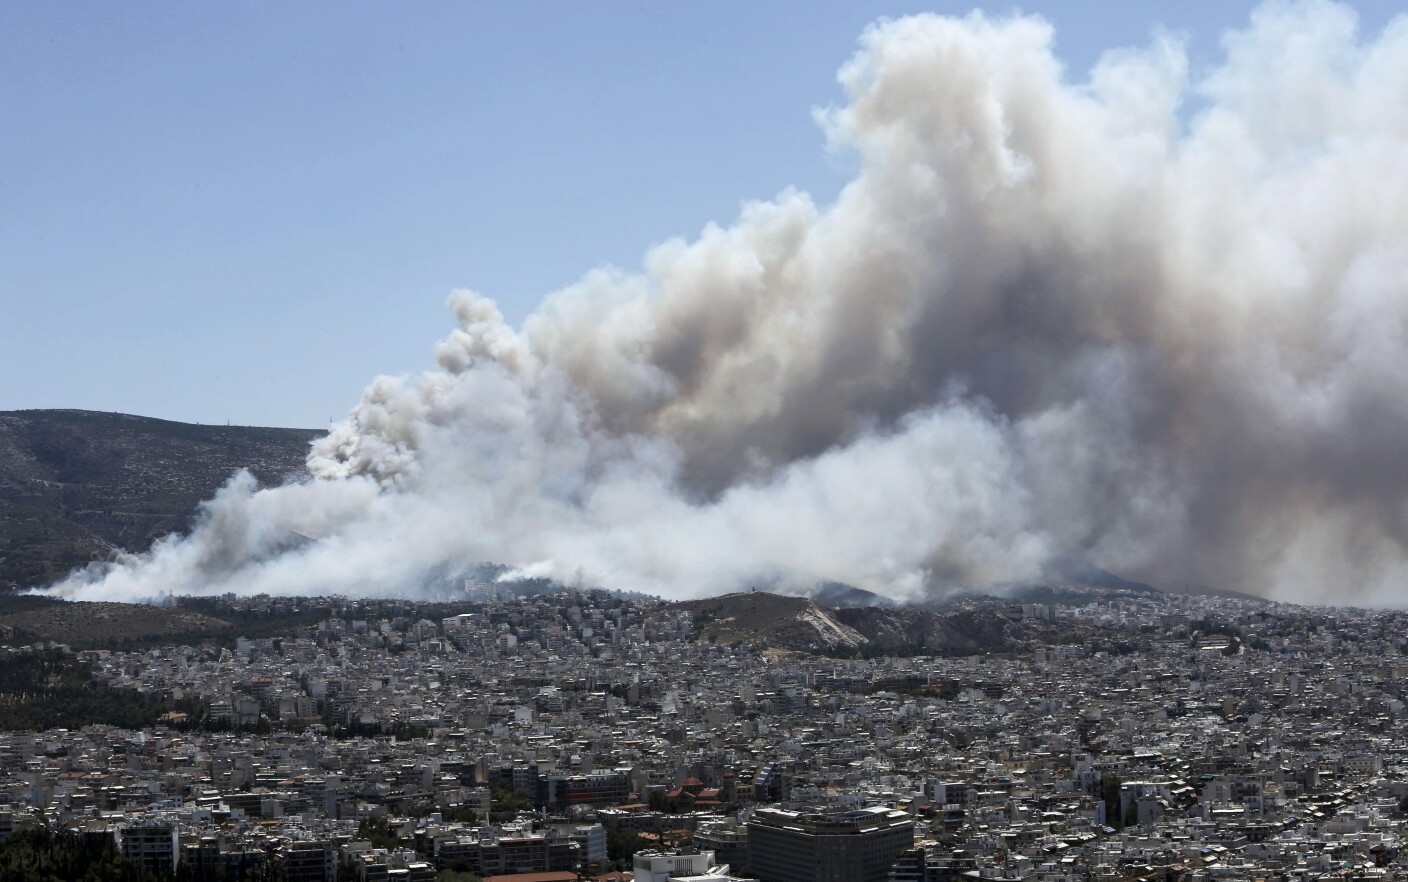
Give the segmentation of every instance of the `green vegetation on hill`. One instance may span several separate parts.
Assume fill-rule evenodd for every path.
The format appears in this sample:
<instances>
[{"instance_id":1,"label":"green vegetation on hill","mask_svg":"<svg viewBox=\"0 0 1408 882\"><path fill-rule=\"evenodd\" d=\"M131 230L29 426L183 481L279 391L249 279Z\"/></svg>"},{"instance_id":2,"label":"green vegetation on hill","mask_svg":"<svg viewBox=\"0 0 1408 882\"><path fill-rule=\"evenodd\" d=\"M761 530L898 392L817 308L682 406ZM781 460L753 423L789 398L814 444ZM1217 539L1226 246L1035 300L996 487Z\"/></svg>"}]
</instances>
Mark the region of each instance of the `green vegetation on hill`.
<instances>
[{"instance_id":1,"label":"green vegetation on hill","mask_svg":"<svg viewBox=\"0 0 1408 882\"><path fill-rule=\"evenodd\" d=\"M178 609L199 614L222 624L207 639L223 643L226 637L232 642L235 636L256 639L294 635L299 629L315 625L327 618L330 613L325 609L257 609L239 608L220 598L198 597L180 597L175 600Z\"/></svg>"},{"instance_id":2,"label":"green vegetation on hill","mask_svg":"<svg viewBox=\"0 0 1408 882\"><path fill-rule=\"evenodd\" d=\"M69 410L0 411L0 587L21 588L45 585L92 561L106 559L114 550L143 551L161 536L188 528L197 507L241 468L249 469L262 483L276 483L303 472L309 442L321 434L312 430L197 425L119 414Z\"/></svg>"},{"instance_id":3,"label":"green vegetation on hill","mask_svg":"<svg viewBox=\"0 0 1408 882\"><path fill-rule=\"evenodd\" d=\"M698 637L709 641L726 644L744 643L793 651L828 652L851 652L865 639L840 626L829 611L822 609L811 599L753 590L673 603L669 609L690 611Z\"/></svg>"},{"instance_id":4,"label":"green vegetation on hill","mask_svg":"<svg viewBox=\"0 0 1408 882\"><path fill-rule=\"evenodd\" d=\"M697 635L702 640L721 643L750 643L756 646L848 658L917 655L955 656L1011 651L1031 646L1082 643L1111 636L1102 630L1066 620L1029 621L1011 617L1000 600L990 606L941 614L921 608L875 605L826 609L810 599L750 591L674 603L668 608L690 612Z\"/></svg>"},{"instance_id":5,"label":"green vegetation on hill","mask_svg":"<svg viewBox=\"0 0 1408 882\"><path fill-rule=\"evenodd\" d=\"M0 641L14 645L50 641L63 643L74 649L104 648L115 650L128 650L175 643L188 643L206 640L233 642L237 626L231 622L195 611L171 607L115 603L67 602L50 597L0 597ZM38 601L26 604L12 602L17 600Z\"/></svg>"},{"instance_id":6,"label":"green vegetation on hill","mask_svg":"<svg viewBox=\"0 0 1408 882\"><path fill-rule=\"evenodd\" d=\"M168 645L211 643L232 647L240 636L252 639L289 636L328 617L327 610L241 609L217 598L181 597L168 606L97 602L70 602L51 597L0 594L0 643L20 645L51 641L64 644L75 650L98 649L125 651Z\"/></svg>"},{"instance_id":7,"label":"green vegetation on hill","mask_svg":"<svg viewBox=\"0 0 1408 882\"><path fill-rule=\"evenodd\" d=\"M0 617L29 612L52 607L65 602L57 598L40 595L6 594L0 592Z\"/></svg>"},{"instance_id":8,"label":"green vegetation on hill","mask_svg":"<svg viewBox=\"0 0 1408 882\"><path fill-rule=\"evenodd\" d=\"M89 667L72 655L58 650L14 653L0 661L0 729L41 731L50 728L76 729L89 724L108 724L125 728L138 729L154 725L162 714L178 708L161 698L131 690L111 688L91 678Z\"/></svg>"},{"instance_id":9,"label":"green vegetation on hill","mask_svg":"<svg viewBox=\"0 0 1408 882\"><path fill-rule=\"evenodd\" d=\"M0 844L0 879L30 882L154 882L161 877L130 862L119 853L111 836L93 837L57 834L41 829L18 831Z\"/></svg>"}]
</instances>

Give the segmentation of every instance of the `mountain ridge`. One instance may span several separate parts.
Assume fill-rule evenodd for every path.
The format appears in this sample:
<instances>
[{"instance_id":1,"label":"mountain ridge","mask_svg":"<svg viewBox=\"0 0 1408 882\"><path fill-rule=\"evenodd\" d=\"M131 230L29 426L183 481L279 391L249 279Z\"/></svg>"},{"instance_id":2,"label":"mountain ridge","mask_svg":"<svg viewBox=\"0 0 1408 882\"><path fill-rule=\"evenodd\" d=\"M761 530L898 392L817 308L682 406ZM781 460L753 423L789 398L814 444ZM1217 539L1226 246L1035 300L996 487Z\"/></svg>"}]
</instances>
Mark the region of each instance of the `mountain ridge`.
<instances>
[{"instance_id":1,"label":"mountain ridge","mask_svg":"<svg viewBox=\"0 0 1408 882\"><path fill-rule=\"evenodd\" d=\"M0 411L0 588L17 589L43 586L92 561L105 559L116 551L144 552L159 537L188 529L200 503L209 498L239 469L247 469L262 483L275 483L304 473L308 444L323 433L317 430L192 424L137 415L69 409Z\"/></svg>"}]
</instances>

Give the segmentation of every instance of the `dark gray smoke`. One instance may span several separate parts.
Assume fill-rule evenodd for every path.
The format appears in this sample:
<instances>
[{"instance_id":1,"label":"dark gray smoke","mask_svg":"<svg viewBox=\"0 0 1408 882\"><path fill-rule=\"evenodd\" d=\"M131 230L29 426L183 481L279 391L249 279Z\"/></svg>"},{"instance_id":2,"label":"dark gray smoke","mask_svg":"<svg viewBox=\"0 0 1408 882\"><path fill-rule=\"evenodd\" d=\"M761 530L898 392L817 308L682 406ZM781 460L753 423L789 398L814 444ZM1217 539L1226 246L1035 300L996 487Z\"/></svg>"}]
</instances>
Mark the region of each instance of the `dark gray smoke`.
<instances>
[{"instance_id":1,"label":"dark gray smoke","mask_svg":"<svg viewBox=\"0 0 1408 882\"><path fill-rule=\"evenodd\" d=\"M417 585L429 571L494 559L529 574L669 595L722 591L755 581L808 586L831 578L901 598L935 586L1000 584L1032 578L1072 555L1153 583L1198 582L1290 599L1399 603L1408 568L1408 17L1361 41L1349 8L1313 2L1261 6L1246 30L1225 36L1222 66L1191 82L1183 46L1173 37L1107 55L1084 83L1070 81L1051 52L1052 29L1039 18L915 17L874 25L840 75L849 103L818 115L832 147L857 153L861 170L830 208L794 191L746 207L736 223L652 249L640 274L600 270L548 298L518 330L506 325L490 300L465 291L450 297L460 327L436 347L437 371L374 381L348 419L312 449L310 482L261 490L241 476L211 502L196 532L105 571L77 574L56 588L69 596L115 598L190 591L381 592Z\"/></svg>"}]
</instances>

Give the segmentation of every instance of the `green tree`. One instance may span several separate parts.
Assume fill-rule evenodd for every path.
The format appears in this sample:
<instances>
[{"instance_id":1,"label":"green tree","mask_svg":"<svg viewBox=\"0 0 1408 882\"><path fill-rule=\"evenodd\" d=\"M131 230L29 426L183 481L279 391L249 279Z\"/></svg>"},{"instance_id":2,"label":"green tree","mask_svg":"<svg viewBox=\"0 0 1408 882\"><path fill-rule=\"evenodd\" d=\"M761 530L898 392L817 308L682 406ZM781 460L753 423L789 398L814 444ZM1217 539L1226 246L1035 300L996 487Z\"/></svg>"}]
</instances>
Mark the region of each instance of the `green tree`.
<instances>
[{"instance_id":1,"label":"green tree","mask_svg":"<svg viewBox=\"0 0 1408 882\"><path fill-rule=\"evenodd\" d=\"M645 847L645 841L634 831L618 828L609 831L607 835L607 845L608 857L616 869L625 869L630 865L634 854Z\"/></svg>"},{"instance_id":2,"label":"green tree","mask_svg":"<svg viewBox=\"0 0 1408 882\"><path fill-rule=\"evenodd\" d=\"M108 837L95 839L78 836L55 834L45 829L18 831L0 844L0 880L23 880L27 882L160 882L170 876L159 875L130 862L118 852L112 839Z\"/></svg>"},{"instance_id":3,"label":"green tree","mask_svg":"<svg viewBox=\"0 0 1408 882\"><path fill-rule=\"evenodd\" d=\"M391 849L400 847L401 843L399 837L391 831L386 821L380 818L364 818L359 824L354 839L372 842L373 847Z\"/></svg>"},{"instance_id":4,"label":"green tree","mask_svg":"<svg viewBox=\"0 0 1408 882\"><path fill-rule=\"evenodd\" d=\"M655 791L650 794L648 801L649 808L653 811L659 812L665 814L679 814L679 806L677 801L669 797L662 791Z\"/></svg>"},{"instance_id":5,"label":"green tree","mask_svg":"<svg viewBox=\"0 0 1408 882\"><path fill-rule=\"evenodd\" d=\"M1120 811L1120 795L1123 783L1121 778L1117 775L1112 773L1103 773L1100 780L1101 795L1106 807L1106 821L1111 826L1122 829L1124 825L1124 820Z\"/></svg>"},{"instance_id":6,"label":"green tree","mask_svg":"<svg viewBox=\"0 0 1408 882\"><path fill-rule=\"evenodd\" d=\"M532 800L525 794L520 791L515 791L500 783L494 783L490 789L490 820L495 823L513 819L520 811L531 811L534 807Z\"/></svg>"}]
</instances>

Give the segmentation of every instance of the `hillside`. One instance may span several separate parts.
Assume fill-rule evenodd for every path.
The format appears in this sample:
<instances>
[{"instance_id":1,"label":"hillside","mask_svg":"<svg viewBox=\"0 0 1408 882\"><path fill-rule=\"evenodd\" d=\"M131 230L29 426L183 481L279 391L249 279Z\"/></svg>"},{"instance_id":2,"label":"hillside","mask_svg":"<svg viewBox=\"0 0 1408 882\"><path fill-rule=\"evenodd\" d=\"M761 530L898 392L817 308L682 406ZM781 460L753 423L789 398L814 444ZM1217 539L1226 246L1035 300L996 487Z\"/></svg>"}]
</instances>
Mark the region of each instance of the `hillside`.
<instances>
[{"instance_id":1,"label":"hillside","mask_svg":"<svg viewBox=\"0 0 1408 882\"><path fill-rule=\"evenodd\" d=\"M158 537L187 528L198 504L212 495L237 469L248 468L261 482L275 483L303 471L308 444L321 433L312 430L196 425L128 415L70 410L0 411L0 589L42 585L65 575L73 568L108 556L114 549L145 550Z\"/></svg>"},{"instance_id":2,"label":"hillside","mask_svg":"<svg viewBox=\"0 0 1408 882\"><path fill-rule=\"evenodd\" d=\"M47 641L70 644L76 648L102 647L113 648L126 644L186 640L206 635L223 636L234 627L231 622L195 611L181 608L107 602L69 602L41 596L20 595L0 598L0 643L16 645Z\"/></svg>"},{"instance_id":3,"label":"hillside","mask_svg":"<svg viewBox=\"0 0 1408 882\"><path fill-rule=\"evenodd\" d=\"M777 649L833 655L860 653L951 655L1016 650L1035 645L1084 641L1110 634L1064 621L1018 621L995 605L943 614L915 607L871 606L827 608L810 599L752 591L672 604L671 608L691 611L700 638L728 643L740 641Z\"/></svg>"},{"instance_id":4,"label":"hillside","mask_svg":"<svg viewBox=\"0 0 1408 882\"><path fill-rule=\"evenodd\" d=\"M868 642L860 633L836 620L830 612L811 599L773 594L761 591L750 591L676 603L670 607L691 612L700 636L723 643L743 642L780 649L831 654L857 650Z\"/></svg>"},{"instance_id":5,"label":"hillside","mask_svg":"<svg viewBox=\"0 0 1408 882\"><path fill-rule=\"evenodd\" d=\"M836 609L833 614L841 621L863 634L876 649L894 653L915 653L938 654L974 653L1007 648L1012 642L1015 623L997 609L980 609L943 615L912 607L893 609L870 607Z\"/></svg>"}]
</instances>

